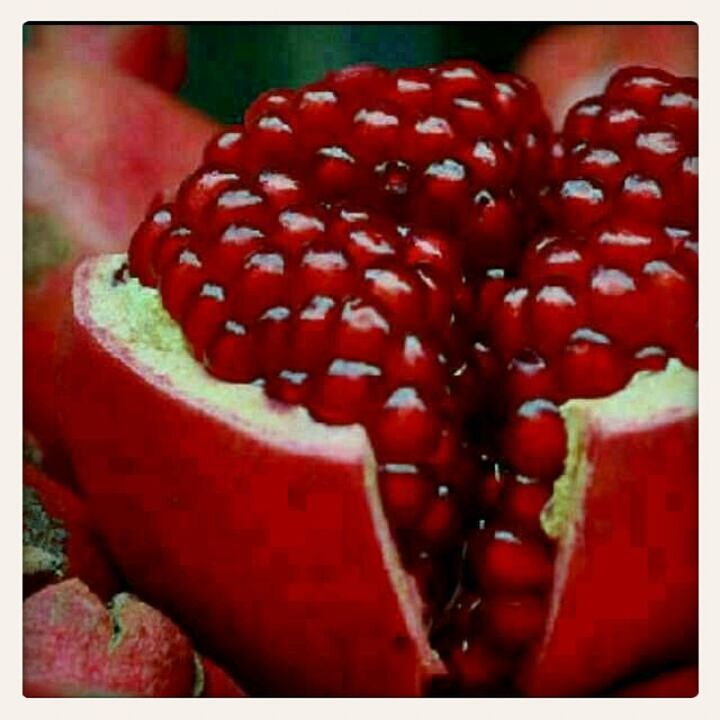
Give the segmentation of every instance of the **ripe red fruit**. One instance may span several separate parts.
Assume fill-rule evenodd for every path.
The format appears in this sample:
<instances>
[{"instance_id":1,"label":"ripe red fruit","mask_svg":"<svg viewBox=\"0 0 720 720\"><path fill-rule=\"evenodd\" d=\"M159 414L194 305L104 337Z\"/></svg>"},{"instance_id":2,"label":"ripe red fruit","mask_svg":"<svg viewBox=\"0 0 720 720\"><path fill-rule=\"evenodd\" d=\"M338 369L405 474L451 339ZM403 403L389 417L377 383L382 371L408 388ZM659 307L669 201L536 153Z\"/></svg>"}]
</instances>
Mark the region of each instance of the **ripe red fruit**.
<instances>
[{"instance_id":1,"label":"ripe red fruit","mask_svg":"<svg viewBox=\"0 0 720 720\"><path fill-rule=\"evenodd\" d=\"M169 25L100 25L94 24L72 25L65 24L47 25L34 24L31 28L31 45L45 54L62 61L71 61L87 66L106 66L149 82L167 90L176 90L184 79L186 66L186 44L185 33L182 27Z\"/></svg>"},{"instance_id":2,"label":"ripe red fruit","mask_svg":"<svg viewBox=\"0 0 720 720\"><path fill-rule=\"evenodd\" d=\"M246 697L246 694L229 675L226 671L207 658L201 658L202 674L202 683L198 682L196 683L198 689L195 694L200 697L231 697L235 698L242 697ZM197 665L196 672L198 672Z\"/></svg>"},{"instance_id":3,"label":"ripe red fruit","mask_svg":"<svg viewBox=\"0 0 720 720\"><path fill-rule=\"evenodd\" d=\"M160 293L123 270L124 257L103 258L84 264L78 273L65 379L67 425L83 486L98 506L108 540L134 582L167 603L225 660L268 693L283 666L282 692L415 694L437 679L463 692L516 692L524 664L542 668L536 645L558 630L550 615L540 633L542 612L592 590L593 579L565 582L547 534L560 539L562 552L575 559L569 511L582 513L584 494L550 487L563 471L582 489L602 463L586 459L594 426L569 437L565 417L574 391L611 397L585 401L620 439L622 464L613 471L630 484L646 444L629 431L637 425L649 434L694 411L693 372L671 365L666 375L640 375L681 387L650 407L638 402L635 426L612 409L647 339L630 322L644 316L643 293L685 297L695 281L667 250L678 233L656 225L638 240L648 221L621 215L633 206L604 188L597 208L591 195L576 194L582 217L569 211L557 189L577 180L568 156L558 158L544 209L548 230L527 248L507 243L540 213L519 213L514 228L498 219L532 203L523 193L539 188L542 150L534 138L543 116L533 87L512 76L491 77L472 64L454 63L424 72L436 106L459 91L492 108L507 152L523 169L507 190L472 188L472 173L450 148L469 140L435 109L426 117L397 105L397 75L363 67L327 77L321 88L281 94L268 111L269 95L247 114L249 166L223 169L243 175L242 186L204 195L187 182L174 201L185 213L152 260ZM602 107L591 122L573 128L622 158L640 115ZM340 174L358 196L327 195L326 181L317 182L313 150L338 146L337 124L348 121L348 150L324 156L351 164L359 174ZM244 257L220 282L226 224L238 219L261 233L239 251ZM452 627L455 603L471 591L488 600L470 628L449 628L434 652L426 627ZM293 177L304 202L271 198L259 177L270 171ZM463 224L476 198L491 213L475 243ZM142 537L127 538L127 521L148 504L156 509ZM496 487L477 487L483 465L502 459ZM687 348L691 331L672 320L668 345ZM600 224L616 236L610 264L601 259L607 243L597 241ZM230 308L228 318L210 313L207 287ZM409 128L421 135L416 156L399 138ZM624 662L634 669L646 662L642 641ZM583 366L611 377L583 386ZM693 326L697 310L683 300L680 313ZM507 276L483 272L502 258ZM606 166L596 155L587 172L604 173ZM386 182L401 164L408 167L403 180ZM365 181L378 164L381 185ZM677 458L692 450L682 437ZM480 284L473 310L471 281ZM687 620L678 612L672 634ZM599 454L610 436L599 432ZM676 570L692 572L691 557ZM235 651L247 647L253 664ZM358 638L358 626L375 630ZM643 99L642 118L653 111ZM397 198L407 179L405 202ZM172 494L162 480L172 476Z\"/></svg>"},{"instance_id":4,"label":"ripe red fruit","mask_svg":"<svg viewBox=\"0 0 720 720\"><path fill-rule=\"evenodd\" d=\"M529 666L525 689L544 695L587 693L591 688L607 688L641 668L655 669L658 663L692 662L697 656L698 549L697 544L697 376L675 361L667 373L640 375L620 393L594 401L572 401L564 409L571 430L570 448L582 448L564 480L556 486L552 505L543 516L543 527L559 540L555 585L546 628L534 662ZM579 493L583 500L574 505L570 494ZM682 467L674 464L682 456Z\"/></svg>"},{"instance_id":5,"label":"ripe red fruit","mask_svg":"<svg viewBox=\"0 0 720 720\"><path fill-rule=\"evenodd\" d=\"M43 589L26 600L23 606L23 693L29 697L86 697L91 696L136 697L243 696L242 692L220 668L194 654L188 638L163 614L127 593L115 595L107 608L80 580L72 579Z\"/></svg>"},{"instance_id":6,"label":"ripe red fruit","mask_svg":"<svg viewBox=\"0 0 720 720\"><path fill-rule=\"evenodd\" d=\"M677 213L674 209L682 159L696 147L697 89L685 79L647 68L630 68L617 72L604 94L578 102L568 114L559 143L566 150L555 158L551 182L542 196L549 227L524 249L518 277L512 280L484 277L476 296L475 330L504 363L509 363L501 406L511 414L521 398L531 399L530 391L559 403L572 397L600 397L621 389L636 369L665 367L661 356L677 355L696 367L697 273L696 215ZM533 383L525 379L531 369L515 362L514 357L541 357L544 368L534 362ZM667 107L675 102L684 112L668 116ZM689 190L688 204L692 206L698 197L695 189ZM481 377L478 382L495 382L495 377Z\"/></svg>"},{"instance_id":7,"label":"ripe red fruit","mask_svg":"<svg viewBox=\"0 0 720 720\"><path fill-rule=\"evenodd\" d=\"M526 401L518 407L508 424L504 440L504 450L506 458L521 474L546 480L550 482L561 474L566 451L566 433L564 423L557 406L549 400L539 398Z\"/></svg>"}]
</instances>

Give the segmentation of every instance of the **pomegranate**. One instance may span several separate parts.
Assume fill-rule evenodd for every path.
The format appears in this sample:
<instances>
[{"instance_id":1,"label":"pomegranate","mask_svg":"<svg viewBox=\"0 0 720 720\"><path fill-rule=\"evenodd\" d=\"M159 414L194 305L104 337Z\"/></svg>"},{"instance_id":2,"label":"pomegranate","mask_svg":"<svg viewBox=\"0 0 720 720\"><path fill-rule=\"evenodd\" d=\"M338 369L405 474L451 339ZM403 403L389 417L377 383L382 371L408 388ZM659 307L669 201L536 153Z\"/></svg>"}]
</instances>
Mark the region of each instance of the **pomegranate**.
<instances>
[{"instance_id":1,"label":"pomegranate","mask_svg":"<svg viewBox=\"0 0 720 720\"><path fill-rule=\"evenodd\" d=\"M162 24L148 25L56 24L33 24L30 29L32 46L60 60L68 60L88 66L106 65L119 71L146 81L166 90L175 90L181 85L185 75L186 63L186 41L184 29L180 26Z\"/></svg>"},{"instance_id":2,"label":"pomegranate","mask_svg":"<svg viewBox=\"0 0 720 720\"><path fill-rule=\"evenodd\" d=\"M26 697L116 696L120 697L225 696L239 697L244 694L219 667L195 654L189 641L175 625L158 611L126 593L115 595L107 608L80 580L71 579L44 588L27 599L23 607L23 691Z\"/></svg>"},{"instance_id":3,"label":"pomegranate","mask_svg":"<svg viewBox=\"0 0 720 720\"><path fill-rule=\"evenodd\" d=\"M299 91L271 91L250 106L243 125L223 130L206 148L203 164L181 184L173 200L155 205L131 238L128 254L88 260L77 270L63 376L65 426L78 475L114 555L136 588L180 619L259 693L408 695L424 692L479 694L594 692L664 655L683 658L694 649L678 639L692 637L697 562L687 535L696 525L696 381L697 283L696 254L697 104L694 83L655 70L627 69L613 77L604 96L573 110L550 158L546 119L532 85L514 76L495 77L471 63L456 61L425 70L345 69ZM598 655L588 638L596 622L615 629ZM657 532L670 497L679 536ZM635 572L649 551L662 559L649 577ZM614 581L626 575L634 581L631 601ZM623 524L608 546L607 525Z\"/></svg>"}]
</instances>

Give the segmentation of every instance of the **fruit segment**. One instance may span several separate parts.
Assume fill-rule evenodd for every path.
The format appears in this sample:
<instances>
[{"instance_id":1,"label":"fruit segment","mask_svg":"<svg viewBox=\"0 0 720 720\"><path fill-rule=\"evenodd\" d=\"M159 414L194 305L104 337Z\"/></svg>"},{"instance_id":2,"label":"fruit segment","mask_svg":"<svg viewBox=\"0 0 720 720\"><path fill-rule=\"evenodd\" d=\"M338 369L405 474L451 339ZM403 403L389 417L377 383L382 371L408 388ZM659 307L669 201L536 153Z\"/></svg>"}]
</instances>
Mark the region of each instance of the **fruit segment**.
<instances>
[{"instance_id":1,"label":"fruit segment","mask_svg":"<svg viewBox=\"0 0 720 720\"><path fill-rule=\"evenodd\" d=\"M271 692L282 667L284 694L417 694L426 675L441 669L421 625L421 600L401 565L380 505L374 456L364 431L357 425L333 428L312 421L305 410L270 402L259 387L226 384L207 375L186 351L180 331L165 315L156 291L113 280L125 260L122 256L86 261L77 270L74 294L75 317L63 384L68 393L66 425L78 473L111 549L126 576L151 601L170 611L256 692Z\"/></svg>"},{"instance_id":2,"label":"fruit segment","mask_svg":"<svg viewBox=\"0 0 720 720\"><path fill-rule=\"evenodd\" d=\"M697 375L673 359L664 373L639 373L622 392L601 400L572 400L561 408L569 430L569 452L565 473L555 484L554 496L543 512L543 528L559 541L552 598L546 629L527 686L531 693L584 695L609 686L641 668L662 668L668 664L697 661L698 631L698 585L697 486L698 454Z\"/></svg>"}]
</instances>

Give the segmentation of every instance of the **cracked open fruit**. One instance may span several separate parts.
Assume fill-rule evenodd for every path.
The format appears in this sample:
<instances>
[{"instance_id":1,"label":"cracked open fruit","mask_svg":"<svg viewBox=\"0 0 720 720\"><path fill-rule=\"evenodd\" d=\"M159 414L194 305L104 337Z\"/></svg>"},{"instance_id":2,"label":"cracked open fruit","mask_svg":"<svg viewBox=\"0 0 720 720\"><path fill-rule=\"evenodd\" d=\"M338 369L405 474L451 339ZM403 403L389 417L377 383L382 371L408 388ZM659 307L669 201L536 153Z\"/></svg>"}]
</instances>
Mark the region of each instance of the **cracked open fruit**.
<instances>
[{"instance_id":1,"label":"cracked open fruit","mask_svg":"<svg viewBox=\"0 0 720 720\"><path fill-rule=\"evenodd\" d=\"M182 183L173 201L155 206L133 234L128 253L88 260L77 270L63 373L65 426L77 473L115 558L136 589L181 620L259 694L592 693L662 657L683 660L694 653L697 580L697 219L697 93L691 81L639 68L618 72L604 95L572 110L563 134L554 140L535 88L519 76L494 76L472 63L453 61L428 69L389 71L364 66L333 73L312 87L266 93L248 108L244 125L227 129L208 143L202 165Z\"/></svg>"}]
</instances>

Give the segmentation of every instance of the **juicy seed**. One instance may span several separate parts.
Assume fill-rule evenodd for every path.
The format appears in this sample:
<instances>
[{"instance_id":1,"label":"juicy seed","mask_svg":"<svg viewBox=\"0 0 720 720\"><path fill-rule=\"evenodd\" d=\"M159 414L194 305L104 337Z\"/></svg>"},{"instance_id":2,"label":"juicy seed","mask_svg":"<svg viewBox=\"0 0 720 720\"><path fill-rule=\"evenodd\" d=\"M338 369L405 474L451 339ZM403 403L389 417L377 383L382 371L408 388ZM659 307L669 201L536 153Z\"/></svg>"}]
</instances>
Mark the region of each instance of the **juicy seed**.
<instances>
[{"instance_id":1,"label":"juicy seed","mask_svg":"<svg viewBox=\"0 0 720 720\"><path fill-rule=\"evenodd\" d=\"M317 378L316 386L310 401L311 413L320 421L335 424L345 424L364 421L376 402L377 390L382 373L379 367L357 360L334 359L329 365L326 371Z\"/></svg>"},{"instance_id":2,"label":"juicy seed","mask_svg":"<svg viewBox=\"0 0 720 720\"><path fill-rule=\"evenodd\" d=\"M551 399L556 396L555 383L555 378L548 365L542 357L530 349L519 352L508 364L506 378L506 389L508 408L515 408L532 398L543 397Z\"/></svg>"},{"instance_id":3,"label":"juicy seed","mask_svg":"<svg viewBox=\"0 0 720 720\"><path fill-rule=\"evenodd\" d=\"M413 462L422 462L431 453L438 441L440 429L439 419L414 387L400 387L392 392L384 403L376 420L373 436L374 445L380 456L392 461L406 460Z\"/></svg>"},{"instance_id":4,"label":"juicy seed","mask_svg":"<svg viewBox=\"0 0 720 720\"><path fill-rule=\"evenodd\" d=\"M552 556L547 547L530 537L523 537L509 530L497 529L490 532L488 536L481 539L473 537L469 540L468 553L468 562L473 581L481 589L487 591L491 589L496 592L536 592L547 588L552 579L553 565Z\"/></svg>"},{"instance_id":5,"label":"juicy seed","mask_svg":"<svg viewBox=\"0 0 720 720\"><path fill-rule=\"evenodd\" d=\"M165 232L171 230L173 219L171 206L165 206L154 211L143 221L132 236L128 252L130 273L137 278L143 285L150 286L157 284L157 276L152 263L157 244Z\"/></svg>"},{"instance_id":6,"label":"juicy seed","mask_svg":"<svg viewBox=\"0 0 720 720\"><path fill-rule=\"evenodd\" d=\"M416 465L388 463L380 467L378 478L387 515L398 529L408 529L414 527L432 496L432 485Z\"/></svg>"},{"instance_id":7,"label":"juicy seed","mask_svg":"<svg viewBox=\"0 0 720 720\"><path fill-rule=\"evenodd\" d=\"M233 382L251 382L257 378L261 370L258 366L257 360L258 354L256 344L243 325L233 320L229 320L224 325L222 330L208 346L206 352L205 363L212 374L221 379Z\"/></svg>"},{"instance_id":8,"label":"juicy seed","mask_svg":"<svg viewBox=\"0 0 720 720\"><path fill-rule=\"evenodd\" d=\"M504 453L510 464L521 474L551 482L562 473L565 458L567 438L564 422L556 405L547 399L533 399L521 404L510 419L504 434Z\"/></svg>"}]
</instances>

